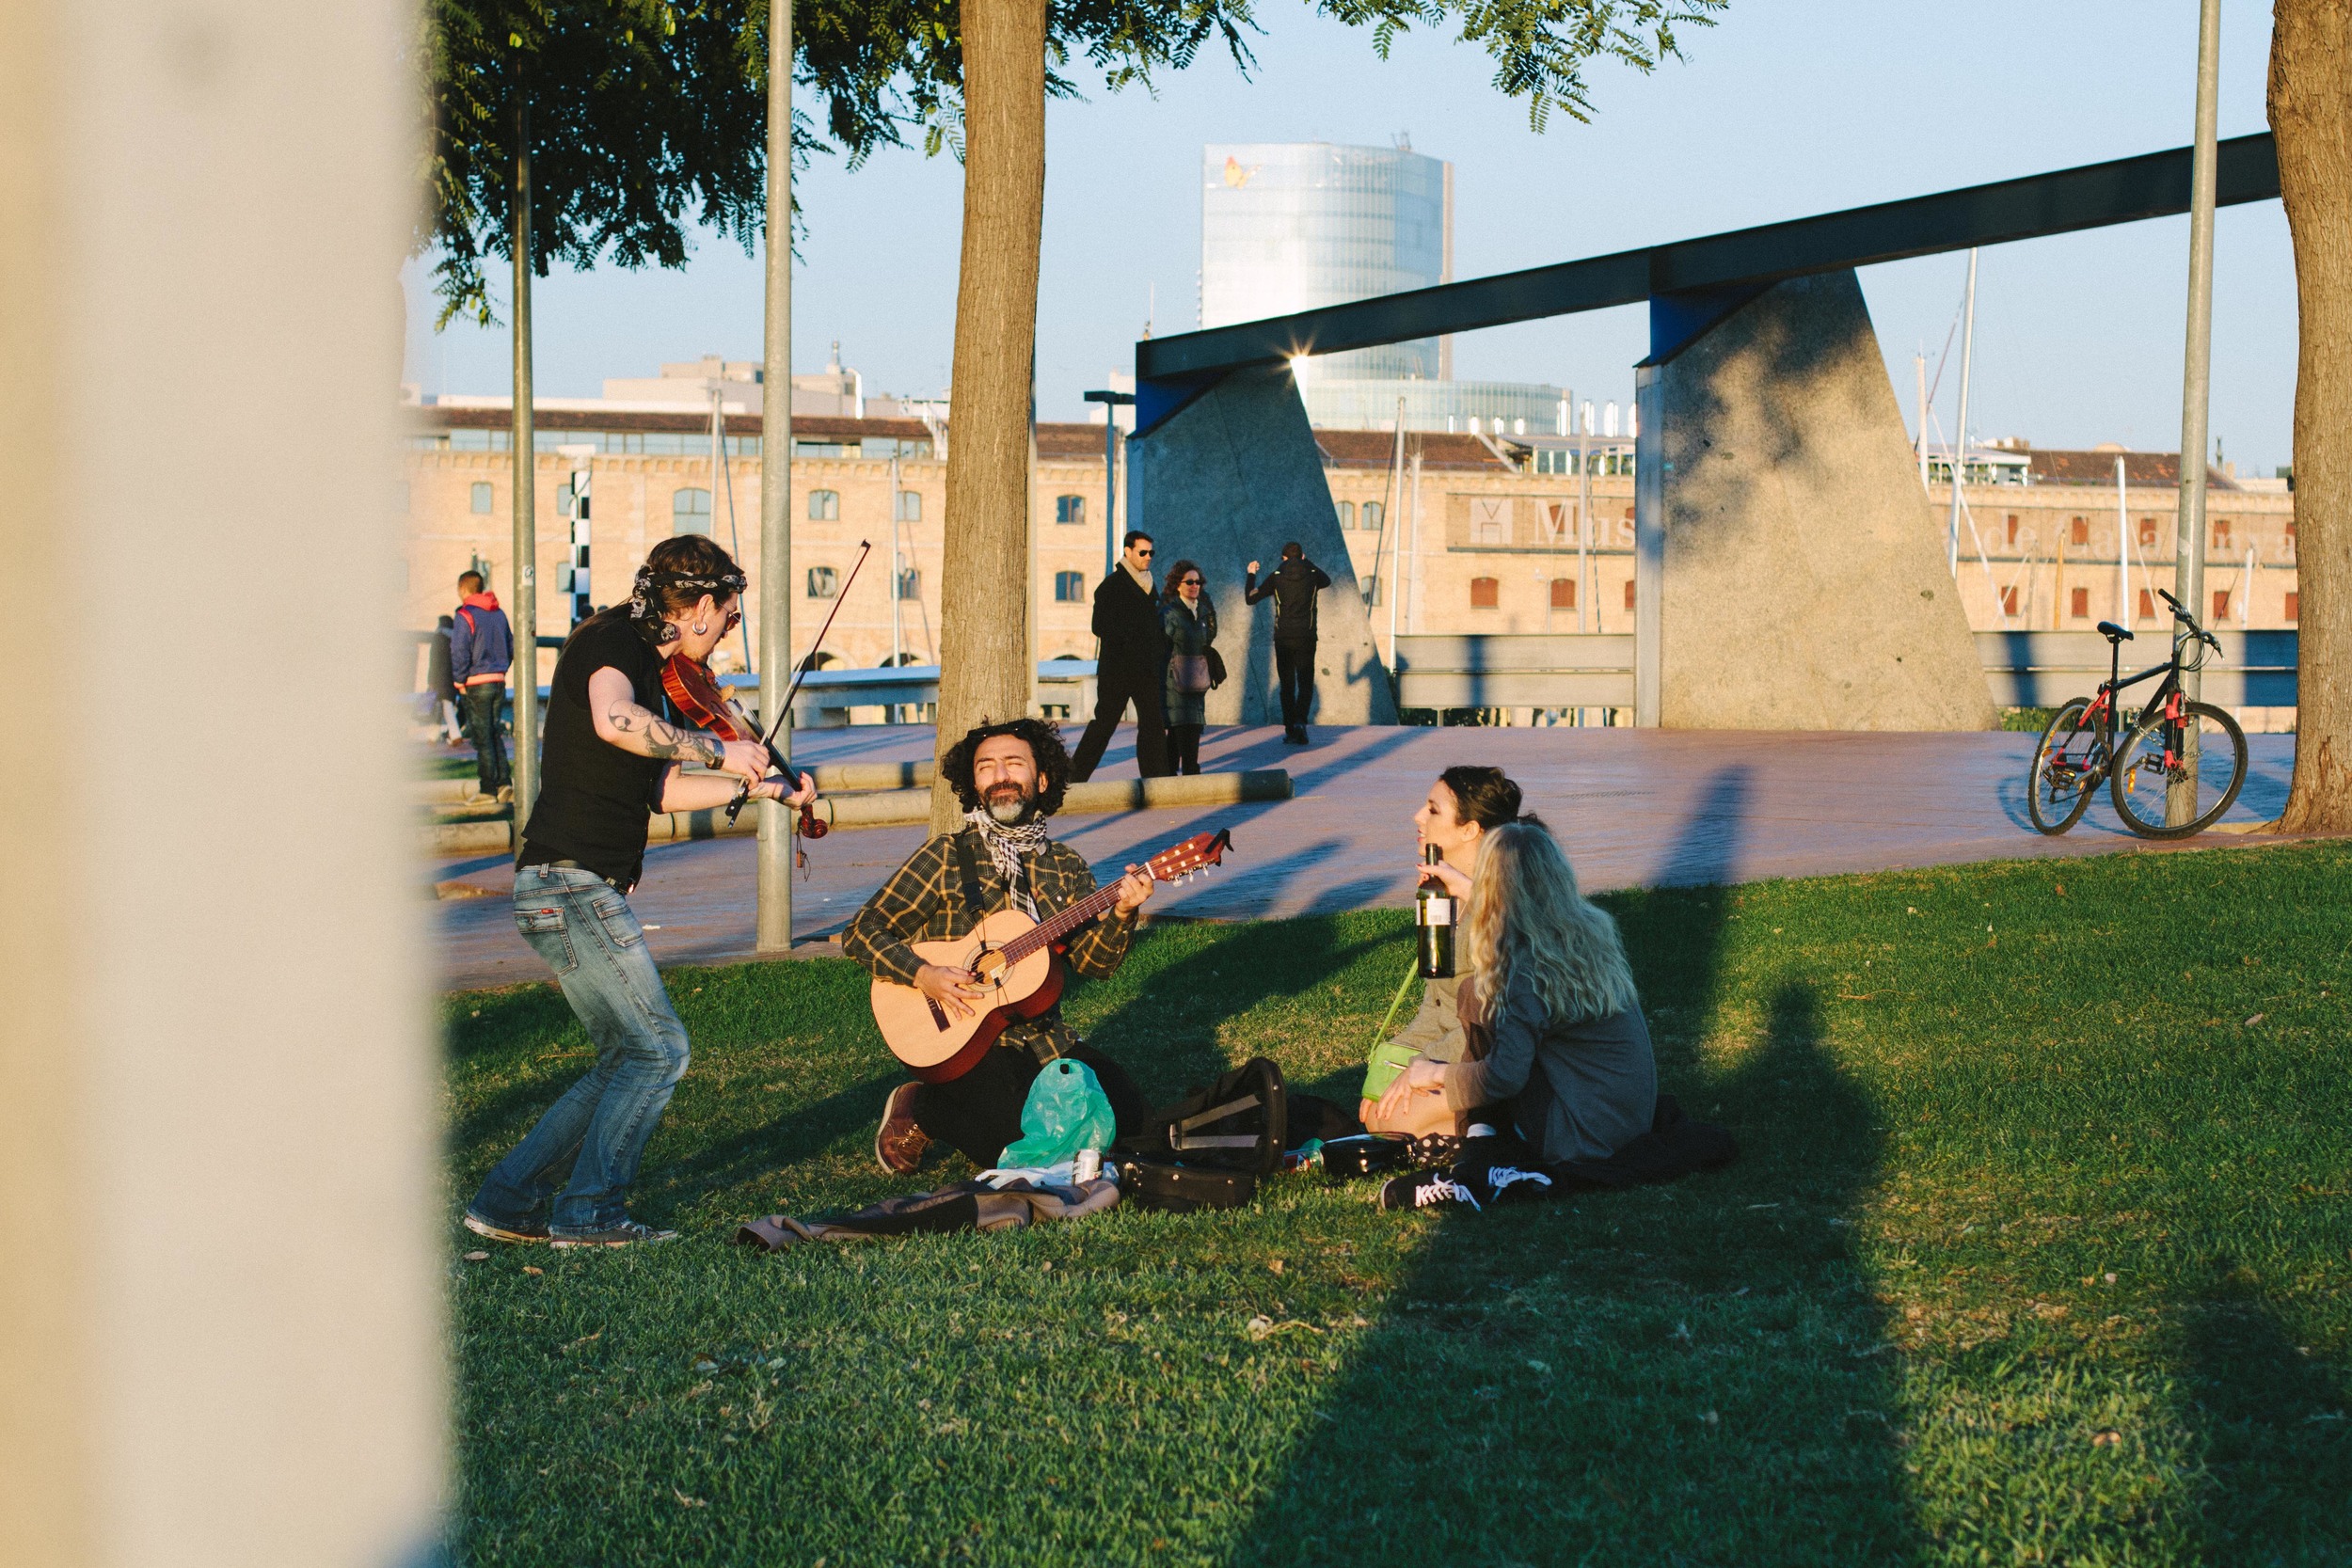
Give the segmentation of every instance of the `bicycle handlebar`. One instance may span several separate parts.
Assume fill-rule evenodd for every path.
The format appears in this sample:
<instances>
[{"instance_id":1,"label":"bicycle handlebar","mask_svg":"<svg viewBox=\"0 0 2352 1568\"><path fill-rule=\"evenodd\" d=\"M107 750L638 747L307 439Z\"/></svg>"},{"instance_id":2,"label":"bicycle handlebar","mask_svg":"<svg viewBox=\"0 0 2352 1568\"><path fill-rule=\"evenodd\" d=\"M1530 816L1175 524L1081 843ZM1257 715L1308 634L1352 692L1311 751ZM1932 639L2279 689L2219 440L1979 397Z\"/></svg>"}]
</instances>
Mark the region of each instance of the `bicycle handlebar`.
<instances>
[{"instance_id":1,"label":"bicycle handlebar","mask_svg":"<svg viewBox=\"0 0 2352 1568\"><path fill-rule=\"evenodd\" d=\"M2185 625L2194 638L2218 653L2222 651L2218 641L2200 625L2195 618L2174 596L2165 590L2157 589L2156 594L2170 608L2175 620Z\"/></svg>"}]
</instances>

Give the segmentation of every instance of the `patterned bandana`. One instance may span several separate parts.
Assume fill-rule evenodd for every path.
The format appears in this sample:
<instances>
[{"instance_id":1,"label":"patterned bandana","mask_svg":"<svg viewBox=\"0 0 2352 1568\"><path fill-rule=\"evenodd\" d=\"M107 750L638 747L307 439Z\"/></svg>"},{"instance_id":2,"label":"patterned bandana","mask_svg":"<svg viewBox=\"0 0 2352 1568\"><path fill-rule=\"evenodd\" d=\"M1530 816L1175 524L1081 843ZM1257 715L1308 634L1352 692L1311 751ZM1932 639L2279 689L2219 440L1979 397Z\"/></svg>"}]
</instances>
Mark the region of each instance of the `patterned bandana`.
<instances>
[{"instance_id":1,"label":"patterned bandana","mask_svg":"<svg viewBox=\"0 0 2352 1568\"><path fill-rule=\"evenodd\" d=\"M737 571L711 577L657 571L649 565L640 566L633 582L630 602L632 619L643 623L652 616L650 594L656 587L668 586L700 590L721 599L743 593L748 586L746 578Z\"/></svg>"},{"instance_id":2,"label":"patterned bandana","mask_svg":"<svg viewBox=\"0 0 2352 1568\"><path fill-rule=\"evenodd\" d=\"M1041 851L1050 842L1045 819L1040 816L1024 824L1009 827L997 822L984 807L966 813L966 820L979 830L993 863L1005 881L1012 899L1034 920L1041 917L1027 889L1020 859Z\"/></svg>"}]
</instances>

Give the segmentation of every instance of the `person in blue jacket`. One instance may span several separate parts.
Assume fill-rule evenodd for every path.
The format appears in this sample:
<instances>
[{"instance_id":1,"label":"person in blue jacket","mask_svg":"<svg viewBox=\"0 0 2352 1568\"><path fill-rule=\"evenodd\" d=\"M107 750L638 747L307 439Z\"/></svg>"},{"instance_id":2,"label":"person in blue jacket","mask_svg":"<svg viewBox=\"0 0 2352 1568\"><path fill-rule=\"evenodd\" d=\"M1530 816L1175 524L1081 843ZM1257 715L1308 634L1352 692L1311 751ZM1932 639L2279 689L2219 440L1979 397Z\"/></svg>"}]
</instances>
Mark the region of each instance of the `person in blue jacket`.
<instances>
[{"instance_id":1,"label":"person in blue jacket","mask_svg":"<svg viewBox=\"0 0 2352 1568\"><path fill-rule=\"evenodd\" d=\"M451 678L460 696L468 735L477 750L478 790L482 796L501 797L511 784L511 773L500 725L508 674L514 657L513 633L507 618L480 571L469 570L457 580L462 601L455 610L450 638Z\"/></svg>"}]
</instances>

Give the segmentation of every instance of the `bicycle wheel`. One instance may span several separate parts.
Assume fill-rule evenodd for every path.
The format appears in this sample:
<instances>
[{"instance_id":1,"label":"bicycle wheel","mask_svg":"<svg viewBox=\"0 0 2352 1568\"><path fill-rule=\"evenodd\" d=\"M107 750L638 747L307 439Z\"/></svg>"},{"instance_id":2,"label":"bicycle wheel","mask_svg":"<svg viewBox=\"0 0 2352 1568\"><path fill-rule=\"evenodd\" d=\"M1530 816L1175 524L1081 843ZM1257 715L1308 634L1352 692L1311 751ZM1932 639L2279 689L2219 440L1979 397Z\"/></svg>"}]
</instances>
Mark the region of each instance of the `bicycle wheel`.
<instances>
[{"instance_id":1,"label":"bicycle wheel","mask_svg":"<svg viewBox=\"0 0 2352 1568\"><path fill-rule=\"evenodd\" d=\"M2028 812L2034 827L2046 836L2063 833L2080 818L2105 773L2107 758L2106 734L2095 721L2088 721L2089 700L2077 697L2060 707L2043 733L2034 753L2028 782Z\"/></svg>"},{"instance_id":2,"label":"bicycle wheel","mask_svg":"<svg viewBox=\"0 0 2352 1568\"><path fill-rule=\"evenodd\" d=\"M2159 710L2149 712L2121 749L2110 781L2111 800L2131 831L2153 839L2187 837L2212 825L2232 804L2245 783L2249 753L2241 728L2228 712L2208 704L2183 702L2177 722ZM2190 736L2194 736L2198 759L2193 791L2178 807L2179 822L2167 820L2174 812L2168 800L2176 790L2190 791L2184 755Z\"/></svg>"}]
</instances>

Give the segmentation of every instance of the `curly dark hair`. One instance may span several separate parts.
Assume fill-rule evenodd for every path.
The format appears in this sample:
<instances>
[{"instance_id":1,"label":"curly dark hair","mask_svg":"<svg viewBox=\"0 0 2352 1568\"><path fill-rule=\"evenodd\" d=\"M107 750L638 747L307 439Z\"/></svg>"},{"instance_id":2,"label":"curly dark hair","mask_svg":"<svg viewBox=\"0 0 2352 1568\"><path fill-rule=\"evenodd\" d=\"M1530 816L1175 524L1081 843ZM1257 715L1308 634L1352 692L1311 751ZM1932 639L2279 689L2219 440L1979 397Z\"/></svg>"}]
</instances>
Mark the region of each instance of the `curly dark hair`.
<instances>
[{"instance_id":1,"label":"curly dark hair","mask_svg":"<svg viewBox=\"0 0 2352 1568\"><path fill-rule=\"evenodd\" d=\"M982 803L975 781L975 756L981 742L1001 736L1013 736L1026 742L1035 760L1039 783L1037 807L1041 816L1051 816L1063 804L1071 771L1071 759L1057 726L1042 720L1025 717L1009 721L980 724L972 729L941 758L940 769L966 812L978 809Z\"/></svg>"}]
</instances>

